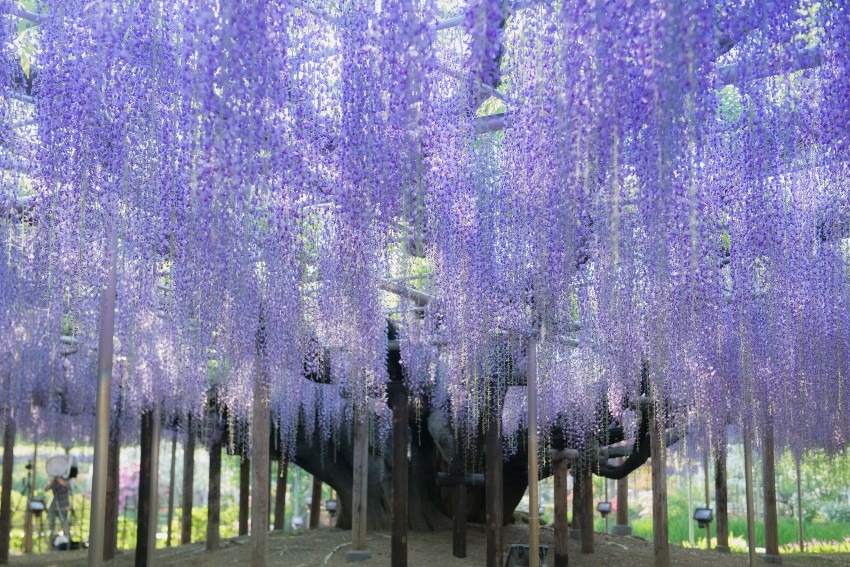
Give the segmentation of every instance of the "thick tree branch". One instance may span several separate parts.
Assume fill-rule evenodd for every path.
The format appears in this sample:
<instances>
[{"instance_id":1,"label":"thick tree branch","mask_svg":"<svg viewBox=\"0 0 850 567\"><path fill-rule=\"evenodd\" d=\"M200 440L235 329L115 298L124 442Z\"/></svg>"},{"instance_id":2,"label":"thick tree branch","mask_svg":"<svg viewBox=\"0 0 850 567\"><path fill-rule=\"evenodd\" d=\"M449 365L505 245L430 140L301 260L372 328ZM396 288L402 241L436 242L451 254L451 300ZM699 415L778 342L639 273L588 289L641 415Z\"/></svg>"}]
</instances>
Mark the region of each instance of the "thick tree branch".
<instances>
[{"instance_id":1,"label":"thick tree branch","mask_svg":"<svg viewBox=\"0 0 850 567\"><path fill-rule=\"evenodd\" d=\"M442 31L454 28L462 25L465 20L465 15L461 14L453 17L437 21L432 27L437 31ZM528 7L533 3L525 0L518 0L512 3L511 11L514 12Z\"/></svg>"},{"instance_id":2,"label":"thick tree branch","mask_svg":"<svg viewBox=\"0 0 850 567\"><path fill-rule=\"evenodd\" d=\"M33 96L14 92L9 92L7 91L2 94L8 98L20 101L29 104L35 104L35 100Z\"/></svg>"},{"instance_id":3,"label":"thick tree branch","mask_svg":"<svg viewBox=\"0 0 850 567\"><path fill-rule=\"evenodd\" d=\"M483 134L495 132L503 130L509 127L509 124L505 113L499 113L476 118L475 123L476 134Z\"/></svg>"},{"instance_id":4,"label":"thick tree branch","mask_svg":"<svg viewBox=\"0 0 850 567\"><path fill-rule=\"evenodd\" d=\"M603 450L594 467L594 474L607 478L617 480L624 478L642 466L651 456L650 439L648 427L646 433L642 435L630 446L609 447ZM669 428L665 435L665 445L670 446L676 443L681 437L681 431L676 428ZM611 465L608 459L626 455L626 459L621 465Z\"/></svg>"},{"instance_id":5,"label":"thick tree branch","mask_svg":"<svg viewBox=\"0 0 850 567\"><path fill-rule=\"evenodd\" d=\"M754 66L741 63L729 65L718 68L716 73L717 79L716 84L718 88L728 85L755 81L775 76L818 67L823 64L823 56L820 48L815 47L798 52L791 64L780 67L776 66L773 61L763 62Z\"/></svg>"},{"instance_id":6,"label":"thick tree branch","mask_svg":"<svg viewBox=\"0 0 850 567\"><path fill-rule=\"evenodd\" d=\"M379 289L395 294L410 300L420 306L427 306L432 300L431 296L423 292L402 286L387 280L380 280L378 285Z\"/></svg>"},{"instance_id":7,"label":"thick tree branch","mask_svg":"<svg viewBox=\"0 0 850 567\"><path fill-rule=\"evenodd\" d=\"M19 7L15 7L10 10L9 15L37 24L41 24L41 18L39 15Z\"/></svg>"},{"instance_id":8,"label":"thick tree branch","mask_svg":"<svg viewBox=\"0 0 850 567\"><path fill-rule=\"evenodd\" d=\"M485 98L493 97L503 101L507 100L505 95L491 86L486 84L479 80L476 83L481 94ZM459 80L464 80L465 76L461 72L453 70L441 64L438 69L445 74Z\"/></svg>"}]
</instances>

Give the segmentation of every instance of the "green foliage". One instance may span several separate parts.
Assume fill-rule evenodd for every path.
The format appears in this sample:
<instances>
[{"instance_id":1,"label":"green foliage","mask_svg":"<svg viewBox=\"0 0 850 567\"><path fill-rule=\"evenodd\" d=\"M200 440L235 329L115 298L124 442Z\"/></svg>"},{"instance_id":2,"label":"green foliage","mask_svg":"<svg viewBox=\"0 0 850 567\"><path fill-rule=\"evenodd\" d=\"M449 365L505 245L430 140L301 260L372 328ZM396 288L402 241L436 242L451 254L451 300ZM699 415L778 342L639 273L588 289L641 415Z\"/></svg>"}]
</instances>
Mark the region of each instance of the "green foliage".
<instances>
[{"instance_id":1,"label":"green foliage","mask_svg":"<svg viewBox=\"0 0 850 567\"><path fill-rule=\"evenodd\" d=\"M819 554L828 553L846 553L850 554L850 537L843 540L837 540L825 541L813 540L805 542L805 551L808 553L815 553ZM786 553L799 552L799 547L795 544L789 544L782 547L780 551ZM850 556L846 559L850 560Z\"/></svg>"},{"instance_id":2,"label":"green foliage","mask_svg":"<svg viewBox=\"0 0 850 567\"><path fill-rule=\"evenodd\" d=\"M798 46L813 47L821 43L824 33L824 29L820 22L819 14L821 10L821 2L814 0L805 0L800 2L800 6L797 11L799 18L796 22L797 33L794 38Z\"/></svg>"},{"instance_id":3,"label":"green foliage","mask_svg":"<svg viewBox=\"0 0 850 567\"><path fill-rule=\"evenodd\" d=\"M477 113L478 116L486 116L499 113L503 113L507 110L503 101L494 97L490 97L482 103Z\"/></svg>"},{"instance_id":4,"label":"green foliage","mask_svg":"<svg viewBox=\"0 0 850 567\"><path fill-rule=\"evenodd\" d=\"M30 75L32 66L35 62L35 54L38 49L38 35L35 30L36 24L27 20L19 19L17 30L17 40L15 44L20 54L20 63L23 70L28 78ZM34 13L38 13L37 4L34 0L20 0L19 5L24 9Z\"/></svg>"},{"instance_id":5,"label":"green foliage","mask_svg":"<svg viewBox=\"0 0 850 567\"><path fill-rule=\"evenodd\" d=\"M238 534L238 506L222 506L220 517L220 539L226 539L234 537ZM131 514L119 521L119 530L118 543L120 549L134 549L136 542L136 535L137 523L134 515ZM192 542L205 541L207 537L207 528L208 506L192 508ZM172 524L172 546L180 544L180 538L182 508L175 508ZM158 525L157 548L166 548L167 516L161 509Z\"/></svg>"},{"instance_id":6,"label":"green foliage","mask_svg":"<svg viewBox=\"0 0 850 567\"><path fill-rule=\"evenodd\" d=\"M806 524L804 528L805 539L818 543L823 552L836 551L846 551L843 546L850 545L845 539L850 533L850 523L830 523L817 522ZM674 513L674 505L669 508L668 536L670 542L688 547L688 522L684 513ZM734 552L747 552L746 536L747 530L745 518L733 516L729 518L730 538L730 547ZM780 546L787 550L794 549L798 544L797 522L792 518L779 518L778 530ZM648 539L652 539L652 517L633 520L632 525L634 535ZM756 522L756 546L764 547L764 522ZM705 548L704 531L695 526L695 545L699 548ZM712 527L712 546L716 545L716 522ZM604 522L601 527L597 523L597 529L604 528Z\"/></svg>"},{"instance_id":7,"label":"green foliage","mask_svg":"<svg viewBox=\"0 0 850 567\"><path fill-rule=\"evenodd\" d=\"M734 123L741 115L743 111L743 106L741 100L741 92L733 85L728 85L717 92L718 102L718 111L721 118Z\"/></svg>"},{"instance_id":8,"label":"green foliage","mask_svg":"<svg viewBox=\"0 0 850 567\"><path fill-rule=\"evenodd\" d=\"M845 502L828 502L823 508L821 512L829 522L842 523L850 523L850 506Z\"/></svg>"}]
</instances>

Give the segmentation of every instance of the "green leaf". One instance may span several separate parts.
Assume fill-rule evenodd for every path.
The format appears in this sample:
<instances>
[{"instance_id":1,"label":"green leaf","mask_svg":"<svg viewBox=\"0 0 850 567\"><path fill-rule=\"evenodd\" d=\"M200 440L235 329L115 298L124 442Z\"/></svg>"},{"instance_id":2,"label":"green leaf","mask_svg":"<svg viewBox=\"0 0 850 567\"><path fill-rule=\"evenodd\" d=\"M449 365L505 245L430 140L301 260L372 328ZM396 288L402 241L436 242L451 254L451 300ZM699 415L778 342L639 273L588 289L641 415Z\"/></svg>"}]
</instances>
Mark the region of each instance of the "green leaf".
<instances>
[{"instance_id":1,"label":"green leaf","mask_svg":"<svg viewBox=\"0 0 850 567\"><path fill-rule=\"evenodd\" d=\"M31 64L29 55L24 51L22 51L21 56L21 66L26 76L30 77Z\"/></svg>"}]
</instances>

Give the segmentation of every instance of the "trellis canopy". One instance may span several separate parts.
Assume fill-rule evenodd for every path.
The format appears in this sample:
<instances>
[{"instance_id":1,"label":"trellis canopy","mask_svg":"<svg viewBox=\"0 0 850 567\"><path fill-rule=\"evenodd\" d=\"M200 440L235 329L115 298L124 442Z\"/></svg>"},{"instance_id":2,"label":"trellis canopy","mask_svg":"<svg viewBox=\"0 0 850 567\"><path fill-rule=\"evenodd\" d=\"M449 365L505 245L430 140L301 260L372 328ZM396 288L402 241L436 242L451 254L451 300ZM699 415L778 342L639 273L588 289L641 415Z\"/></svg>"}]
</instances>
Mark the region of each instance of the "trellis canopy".
<instances>
[{"instance_id":1,"label":"trellis canopy","mask_svg":"<svg viewBox=\"0 0 850 567\"><path fill-rule=\"evenodd\" d=\"M34 416L57 437L69 432L64 416L79 416L74 434L87 432L94 412L98 309L112 234L117 238L117 301L113 415L136 421L142 409L158 405L174 417L205 414L212 398L236 421L250 421L252 381L268 379L272 413L284 440L294 438L302 408L318 415L318 426L330 437L348 410L384 393L388 350L399 353L407 386L460 425L497 410L520 429L527 404L512 393L505 407L493 407L494 391L523 384L526 338L538 338L539 414L544 435L556 429L576 447L615 422L635 434L641 397L655 398L675 421L716 438L730 421L776 422L778 437L793 445L843 449L850 434L848 272L848 153L850 149L850 14L844 1L671 0L542 2L410 0L366 1L0 1L2 59L0 329L0 385L22 424Z\"/></svg>"}]
</instances>

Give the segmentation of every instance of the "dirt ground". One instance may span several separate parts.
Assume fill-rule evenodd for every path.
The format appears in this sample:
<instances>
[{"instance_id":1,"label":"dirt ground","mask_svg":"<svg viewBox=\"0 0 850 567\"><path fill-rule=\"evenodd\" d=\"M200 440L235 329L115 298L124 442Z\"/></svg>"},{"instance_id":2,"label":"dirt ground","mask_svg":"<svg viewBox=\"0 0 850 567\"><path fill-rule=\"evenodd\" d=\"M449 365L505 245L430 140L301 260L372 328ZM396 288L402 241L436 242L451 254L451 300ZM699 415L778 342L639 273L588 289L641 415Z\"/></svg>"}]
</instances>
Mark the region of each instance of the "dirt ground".
<instances>
[{"instance_id":1,"label":"dirt ground","mask_svg":"<svg viewBox=\"0 0 850 567\"><path fill-rule=\"evenodd\" d=\"M350 548L351 532L329 528L316 530L270 535L268 565L278 567L336 567L347 565L346 553ZM409 566L462 567L483 566L485 562L486 531L482 525L470 525L467 545L468 557L464 559L453 558L451 548L451 532L429 533L410 533ZM595 554L580 554L579 542L570 540L570 567L649 567L653 565L652 543L636 537L617 537L597 533L595 539ZM214 552L206 552L202 543L157 550L156 562L160 566L218 567L249 564L250 542L244 537L222 541L222 548ZM686 549L671 545L671 565L685 567L743 567L747 565L747 556L739 554L722 554L712 551ZM10 562L11 566L42 567L69 567L86 565L86 551L72 551L26 556L13 556ZM783 556L785 567L850 567L850 554L794 554ZM358 564L364 567L390 565L390 536L387 532L370 533L367 540L373 558ZM527 526L510 526L505 529L505 544L527 542ZM132 550L118 553L113 564L117 567L129 567L135 562ZM553 531L544 527L541 531L541 543L551 544Z\"/></svg>"}]
</instances>

